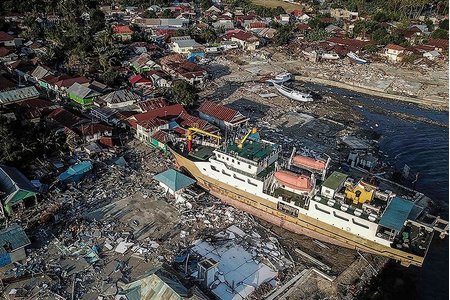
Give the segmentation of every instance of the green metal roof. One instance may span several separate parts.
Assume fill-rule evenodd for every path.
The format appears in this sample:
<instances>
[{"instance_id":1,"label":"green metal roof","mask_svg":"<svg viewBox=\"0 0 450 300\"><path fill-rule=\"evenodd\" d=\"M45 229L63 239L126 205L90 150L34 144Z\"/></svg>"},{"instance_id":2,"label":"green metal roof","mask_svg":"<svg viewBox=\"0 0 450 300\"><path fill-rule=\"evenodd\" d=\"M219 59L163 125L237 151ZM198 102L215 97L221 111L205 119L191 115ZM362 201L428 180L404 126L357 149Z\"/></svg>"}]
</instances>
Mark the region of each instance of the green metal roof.
<instances>
[{"instance_id":1,"label":"green metal roof","mask_svg":"<svg viewBox=\"0 0 450 300\"><path fill-rule=\"evenodd\" d=\"M227 143L226 152L228 154L236 154L240 157L251 160L257 162L261 161L269 155L278 147L274 144L270 144L262 142L252 140L248 140L243 144L243 148L239 148L237 144L234 142Z\"/></svg>"},{"instance_id":2,"label":"green metal roof","mask_svg":"<svg viewBox=\"0 0 450 300\"><path fill-rule=\"evenodd\" d=\"M398 197L394 197L391 201L385 210L378 224L396 231L401 231L401 230L411 211L414 205L414 202Z\"/></svg>"},{"instance_id":3,"label":"green metal roof","mask_svg":"<svg viewBox=\"0 0 450 300\"><path fill-rule=\"evenodd\" d=\"M163 183L171 189L171 190L176 191L180 190L197 182L193 179L177 171L172 169L168 169L168 170L154 176L153 179Z\"/></svg>"},{"instance_id":4,"label":"green metal roof","mask_svg":"<svg viewBox=\"0 0 450 300\"><path fill-rule=\"evenodd\" d=\"M335 190L339 188L345 181L347 179L347 175L339 172L335 171L323 182L322 186Z\"/></svg>"}]
</instances>

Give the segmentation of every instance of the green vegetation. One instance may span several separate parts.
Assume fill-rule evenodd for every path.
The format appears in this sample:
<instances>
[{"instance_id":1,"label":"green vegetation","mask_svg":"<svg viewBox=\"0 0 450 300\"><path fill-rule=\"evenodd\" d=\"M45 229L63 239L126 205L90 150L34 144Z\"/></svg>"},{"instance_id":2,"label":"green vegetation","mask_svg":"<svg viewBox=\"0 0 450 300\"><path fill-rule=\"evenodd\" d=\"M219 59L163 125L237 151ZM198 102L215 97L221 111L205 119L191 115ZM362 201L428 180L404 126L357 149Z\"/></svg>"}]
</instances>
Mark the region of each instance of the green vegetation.
<instances>
[{"instance_id":1,"label":"green vegetation","mask_svg":"<svg viewBox=\"0 0 450 300\"><path fill-rule=\"evenodd\" d=\"M441 28L437 28L431 35L431 37L435 39L444 39L448 40L449 38L449 32L446 30Z\"/></svg>"},{"instance_id":2,"label":"green vegetation","mask_svg":"<svg viewBox=\"0 0 450 300\"><path fill-rule=\"evenodd\" d=\"M287 24L288 25L283 25L278 28L274 36L274 43L278 46L284 45L288 43L293 36L293 25Z\"/></svg>"},{"instance_id":3,"label":"green vegetation","mask_svg":"<svg viewBox=\"0 0 450 300\"><path fill-rule=\"evenodd\" d=\"M197 100L197 90L194 86L183 80L177 80L179 81L175 81L172 87L172 92L174 100L178 103L186 106L190 106L195 104Z\"/></svg>"},{"instance_id":4,"label":"green vegetation","mask_svg":"<svg viewBox=\"0 0 450 300\"><path fill-rule=\"evenodd\" d=\"M19 121L15 121L9 120L5 117L0 117L0 134L2 138L0 140L0 163L3 164L13 165L19 167L25 166L31 160L48 155L63 147L65 142L65 136L55 135L55 130L49 124L43 120L36 124L28 123L23 123Z\"/></svg>"}]
</instances>

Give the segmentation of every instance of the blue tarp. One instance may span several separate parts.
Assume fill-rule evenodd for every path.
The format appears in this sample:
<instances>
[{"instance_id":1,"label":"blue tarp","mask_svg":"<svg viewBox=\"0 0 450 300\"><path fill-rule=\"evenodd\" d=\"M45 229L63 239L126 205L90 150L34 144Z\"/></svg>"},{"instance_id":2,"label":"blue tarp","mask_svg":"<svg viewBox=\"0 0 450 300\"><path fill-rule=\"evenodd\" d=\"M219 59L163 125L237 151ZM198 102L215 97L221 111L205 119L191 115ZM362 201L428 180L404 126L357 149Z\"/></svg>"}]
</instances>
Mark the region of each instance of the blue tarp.
<instances>
[{"instance_id":1,"label":"blue tarp","mask_svg":"<svg viewBox=\"0 0 450 300\"><path fill-rule=\"evenodd\" d=\"M414 205L414 202L398 197L394 197L391 201L385 210L378 224L396 231L401 231L401 230L411 211Z\"/></svg>"},{"instance_id":2,"label":"blue tarp","mask_svg":"<svg viewBox=\"0 0 450 300\"><path fill-rule=\"evenodd\" d=\"M93 168L92 163L89 161L83 161L81 162L73 165L66 171L59 175L58 179L63 182L76 182L80 181L83 177L85 175Z\"/></svg>"},{"instance_id":3,"label":"blue tarp","mask_svg":"<svg viewBox=\"0 0 450 300\"><path fill-rule=\"evenodd\" d=\"M193 184L197 181L183 174L172 169L169 169L155 176L152 178L160 182L161 182L167 186L173 191L175 192Z\"/></svg>"}]
</instances>

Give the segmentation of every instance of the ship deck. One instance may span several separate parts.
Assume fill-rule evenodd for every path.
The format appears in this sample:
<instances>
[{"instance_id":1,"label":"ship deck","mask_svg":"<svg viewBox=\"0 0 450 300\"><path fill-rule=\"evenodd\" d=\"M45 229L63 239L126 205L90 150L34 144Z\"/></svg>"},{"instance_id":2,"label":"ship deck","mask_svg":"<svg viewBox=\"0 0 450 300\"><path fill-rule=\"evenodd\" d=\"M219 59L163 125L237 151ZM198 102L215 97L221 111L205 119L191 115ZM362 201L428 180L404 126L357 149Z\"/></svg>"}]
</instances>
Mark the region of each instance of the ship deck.
<instances>
[{"instance_id":1,"label":"ship deck","mask_svg":"<svg viewBox=\"0 0 450 300\"><path fill-rule=\"evenodd\" d=\"M294 202L296 206L304 208L306 203L306 197L294 193L290 191L286 190L282 188L278 188L274 190L273 195L275 198L282 197L283 201L290 203L290 202Z\"/></svg>"}]
</instances>

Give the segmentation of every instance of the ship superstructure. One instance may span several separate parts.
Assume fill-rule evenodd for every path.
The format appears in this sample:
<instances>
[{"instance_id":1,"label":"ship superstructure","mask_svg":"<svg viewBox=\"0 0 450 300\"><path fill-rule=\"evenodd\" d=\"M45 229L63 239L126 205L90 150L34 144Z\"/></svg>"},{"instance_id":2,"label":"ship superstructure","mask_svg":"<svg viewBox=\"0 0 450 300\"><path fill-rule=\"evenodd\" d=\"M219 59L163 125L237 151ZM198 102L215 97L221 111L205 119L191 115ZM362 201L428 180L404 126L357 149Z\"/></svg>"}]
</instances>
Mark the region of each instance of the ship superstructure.
<instances>
[{"instance_id":1,"label":"ship superstructure","mask_svg":"<svg viewBox=\"0 0 450 300\"><path fill-rule=\"evenodd\" d=\"M171 149L180 168L193 176L201 186L224 201L265 220L292 231L342 246L391 257L406 265L422 265L432 239L438 221L424 222L423 209L411 200L400 197L391 192L380 191L375 185L361 180L356 182L343 173L334 172L323 181L330 161L296 155L295 150L287 161L280 157L281 146L261 138L254 128L241 139L223 141L218 146L192 145L192 136L187 147L179 147L172 145ZM444 227L439 227L443 235L448 234L448 222L441 221Z\"/></svg>"}]
</instances>

